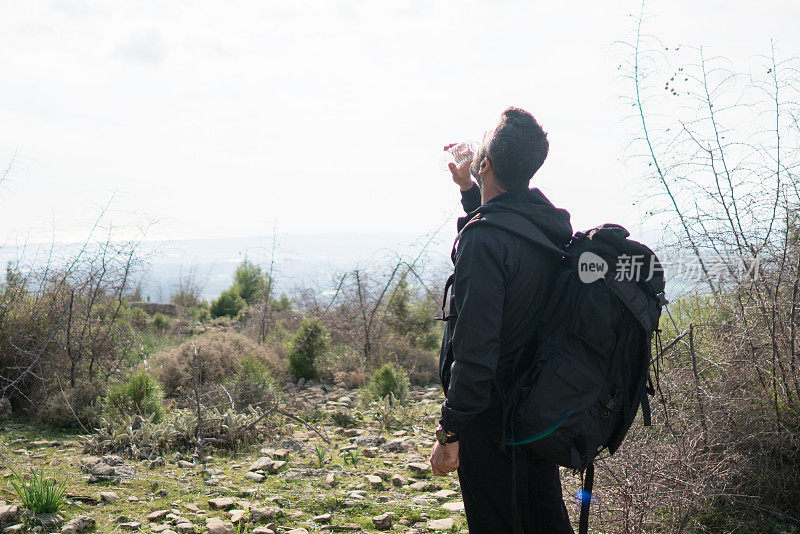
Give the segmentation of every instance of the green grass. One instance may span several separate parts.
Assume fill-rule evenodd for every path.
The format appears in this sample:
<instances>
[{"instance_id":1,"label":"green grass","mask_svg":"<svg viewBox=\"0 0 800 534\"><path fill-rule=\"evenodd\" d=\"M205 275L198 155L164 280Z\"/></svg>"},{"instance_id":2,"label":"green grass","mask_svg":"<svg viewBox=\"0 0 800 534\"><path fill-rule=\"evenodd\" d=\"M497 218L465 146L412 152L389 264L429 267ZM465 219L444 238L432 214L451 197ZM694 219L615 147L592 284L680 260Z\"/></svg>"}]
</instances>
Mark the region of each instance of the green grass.
<instances>
[{"instance_id":1,"label":"green grass","mask_svg":"<svg viewBox=\"0 0 800 534\"><path fill-rule=\"evenodd\" d=\"M12 470L13 478L10 483L25 508L34 514L45 514L58 512L66 502L66 481L46 476L43 468L38 472L32 468L29 477L24 477Z\"/></svg>"}]
</instances>

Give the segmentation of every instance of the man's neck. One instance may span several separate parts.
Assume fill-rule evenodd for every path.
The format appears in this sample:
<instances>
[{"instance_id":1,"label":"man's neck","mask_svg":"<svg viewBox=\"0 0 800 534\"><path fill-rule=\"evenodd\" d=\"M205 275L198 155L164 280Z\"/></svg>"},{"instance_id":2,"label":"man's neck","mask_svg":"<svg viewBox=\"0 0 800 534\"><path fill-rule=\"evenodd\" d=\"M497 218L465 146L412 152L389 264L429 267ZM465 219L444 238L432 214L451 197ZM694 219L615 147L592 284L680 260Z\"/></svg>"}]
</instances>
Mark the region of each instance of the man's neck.
<instances>
[{"instance_id":1,"label":"man's neck","mask_svg":"<svg viewBox=\"0 0 800 534\"><path fill-rule=\"evenodd\" d=\"M481 188L481 204L484 205L494 198L508 191L496 185L483 184L485 186Z\"/></svg>"}]
</instances>

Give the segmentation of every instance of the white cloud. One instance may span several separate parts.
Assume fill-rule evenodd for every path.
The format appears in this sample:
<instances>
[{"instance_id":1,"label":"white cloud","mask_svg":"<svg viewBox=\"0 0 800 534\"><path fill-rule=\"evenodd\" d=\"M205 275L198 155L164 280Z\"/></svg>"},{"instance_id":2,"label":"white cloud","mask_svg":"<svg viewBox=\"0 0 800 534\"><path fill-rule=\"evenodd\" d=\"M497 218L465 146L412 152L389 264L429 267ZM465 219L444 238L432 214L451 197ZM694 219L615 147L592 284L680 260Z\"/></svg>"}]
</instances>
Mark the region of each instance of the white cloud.
<instances>
[{"instance_id":1,"label":"white cloud","mask_svg":"<svg viewBox=\"0 0 800 534\"><path fill-rule=\"evenodd\" d=\"M166 45L163 37L159 31L155 29L149 29L130 35L126 40L115 49L114 56L135 63L142 63L159 64L163 62L167 53Z\"/></svg>"}]
</instances>

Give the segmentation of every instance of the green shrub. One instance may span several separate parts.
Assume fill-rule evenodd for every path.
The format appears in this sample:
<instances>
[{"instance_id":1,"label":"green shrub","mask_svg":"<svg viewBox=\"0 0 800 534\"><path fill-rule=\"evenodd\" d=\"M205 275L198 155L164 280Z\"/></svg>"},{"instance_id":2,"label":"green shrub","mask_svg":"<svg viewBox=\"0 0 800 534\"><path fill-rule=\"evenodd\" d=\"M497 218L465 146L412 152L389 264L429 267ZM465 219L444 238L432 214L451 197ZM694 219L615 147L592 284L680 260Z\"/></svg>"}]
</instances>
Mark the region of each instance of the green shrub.
<instances>
[{"instance_id":1,"label":"green shrub","mask_svg":"<svg viewBox=\"0 0 800 534\"><path fill-rule=\"evenodd\" d=\"M208 307L193 307L190 311L195 321L203 323L210 321L212 317L211 313Z\"/></svg>"},{"instance_id":2,"label":"green shrub","mask_svg":"<svg viewBox=\"0 0 800 534\"><path fill-rule=\"evenodd\" d=\"M159 422L163 415L163 394L160 386L155 378L145 371L139 371L131 376L127 380L112 387L107 398L106 407L107 415L113 418L119 418L128 415L138 415L145 417L154 416L153 422Z\"/></svg>"},{"instance_id":3,"label":"green shrub","mask_svg":"<svg viewBox=\"0 0 800 534\"><path fill-rule=\"evenodd\" d=\"M153 318L153 326L156 332L162 333L169 327L170 323L169 318L160 313L156 313Z\"/></svg>"},{"instance_id":4,"label":"green shrub","mask_svg":"<svg viewBox=\"0 0 800 534\"><path fill-rule=\"evenodd\" d=\"M73 429L82 427L88 430L95 428L99 423L102 410L102 398L106 395L105 383L96 380L94 381L82 381L76 382L75 387L70 387L53 391L49 397L40 406L37 414L40 421L51 428L60 429Z\"/></svg>"},{"instance_id":5,"label":"green shrub","mask_svg":"<svg viewBox=\"0 0 800 534\"><path fill-rule=\"evenodd\" d=\"M58 480L54 478L46 478L43 470L38 472L31 468L30 476L25 479L12 470L14 479L10 482L15 492L18 496L24 507L35 515L53 513L57 513L66 502L66 479Z\"/></svg>"},{"instance_id":6,"label":"green shrub","mask_svg":"<svg viewBox=\"0 0 800 534\"><path fill-rule=\"evenodd\" d=\"M131 309L131 315L130 322L137 330L142 331L146 330L149 319L149 315L141 308L137 307Z\"/></svg>"},{"instance_id":7,"label":"green shrub","mask_svg":"<svg viewBox=\"0 0 800 534\"><path fill-rule=\"evenodd\" d=\"M386 363L374 372L366 388L367 398L372 399L383 399L388 398L391 402L404 403L408 400L408 394L409 382L408 377L404 370L391 363Z\"/></svg>"},{"instance_id":8,"label":"green shrub","mask_svg":"<svg viewBox=\"0 0 800 534\"><path fill-rule=\"evenodd\" d=\"M237 287L233 286L220 294L219 298L213 301L210 308L210 313L215 317L224 317L235 318L245 306L246 302L240 295Z\"/></svg>"},{"instance_id":9,"label":"green shrub","mask_svg":"<svg viewBox=\"0 0 800 534\"><path fill-rule=\"evenodd\" d=\"M305 319L296 333L292 341L288 357L290 371L296 378L314 379L318 374L318 360L328 351L328 336L323 326L314 316Z\"/></svg>"}]
</instances>

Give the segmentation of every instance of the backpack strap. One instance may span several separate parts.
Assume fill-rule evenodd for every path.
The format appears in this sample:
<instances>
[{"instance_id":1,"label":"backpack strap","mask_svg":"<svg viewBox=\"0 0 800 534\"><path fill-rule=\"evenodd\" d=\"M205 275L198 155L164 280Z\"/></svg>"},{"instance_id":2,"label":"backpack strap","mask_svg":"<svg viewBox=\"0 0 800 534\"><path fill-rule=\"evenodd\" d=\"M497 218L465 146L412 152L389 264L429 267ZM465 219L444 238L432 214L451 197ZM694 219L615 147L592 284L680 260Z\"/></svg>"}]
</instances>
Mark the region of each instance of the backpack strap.
<instances>
[{"instance_id":1,"label":"backpack strap","mask_svg":"<svg viewBox=\"0 0 800 534\"><path fill-rule=\"evenodd\" d=\"M579 523L579 534L588 534L588 522L590 506L592 495L594 476L594 464L592 460L588 465L584 473L583 488L581 494L581 505Z\"/></svg>"}]
</instances>

